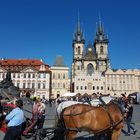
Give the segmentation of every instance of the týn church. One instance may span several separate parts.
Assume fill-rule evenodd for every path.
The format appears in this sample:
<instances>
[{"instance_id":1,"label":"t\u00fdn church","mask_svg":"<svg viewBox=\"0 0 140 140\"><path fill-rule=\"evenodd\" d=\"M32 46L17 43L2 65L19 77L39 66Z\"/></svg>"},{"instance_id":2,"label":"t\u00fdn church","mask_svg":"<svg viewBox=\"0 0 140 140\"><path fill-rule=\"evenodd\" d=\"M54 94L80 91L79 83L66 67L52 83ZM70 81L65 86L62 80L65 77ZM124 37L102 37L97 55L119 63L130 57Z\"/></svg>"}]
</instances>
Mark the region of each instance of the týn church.
<instances>
[{"instance_id":1,"label":"t\u00fdn church","mask_svg":"<svg viewBox=\"0 0 140 140\"><path fill-rule=\"evenodd\" d=\"M96 94L107 94L119 96L122 94L126 94L127 95L134 92L140 92L140 70L138 69L112 69L111 66L109 58L108 49L109 40L103 28L102 22L100 20L97 27L96 34L94 38L94 42L92 43L85 44L85 38L84 40L82 29L81 29L79 20L78 19L76 30L74 34L74 37L72 45L73 49L73 58L71 76L71 91L74 92L82 94L91 94L89 95Z\"/></svg>"}]
</instances>

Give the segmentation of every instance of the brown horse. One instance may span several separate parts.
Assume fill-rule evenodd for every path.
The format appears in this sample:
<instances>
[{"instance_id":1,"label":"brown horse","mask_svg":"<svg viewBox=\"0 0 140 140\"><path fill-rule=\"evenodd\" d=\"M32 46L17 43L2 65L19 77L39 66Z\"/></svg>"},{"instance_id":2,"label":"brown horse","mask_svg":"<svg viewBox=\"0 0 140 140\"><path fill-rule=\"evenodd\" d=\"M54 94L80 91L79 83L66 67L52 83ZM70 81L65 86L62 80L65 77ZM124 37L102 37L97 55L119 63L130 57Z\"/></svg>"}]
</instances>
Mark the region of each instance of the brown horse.
<instances>
[{"instance_id":1,"label":"brown horse","mask_svg":"<svg viewBox=\"0 0 140 140\"><path fill-rule=\"evenodd\" d=\"M110 140L118 140L119 136L120 136L121 130L123 127L123 116L120 109L118 105L112 102L111 102L106 106L100 106L96 107L84 104L78 104L72 105L64 109L61 116L61 124L63 121L63 126L66 129L64 133L66 137L67 140L69 140L74 139L79 131L85 130L89 132L91 132L95 135L107 133L111 134L110 136Z\"/></svg>"}]
</instances>

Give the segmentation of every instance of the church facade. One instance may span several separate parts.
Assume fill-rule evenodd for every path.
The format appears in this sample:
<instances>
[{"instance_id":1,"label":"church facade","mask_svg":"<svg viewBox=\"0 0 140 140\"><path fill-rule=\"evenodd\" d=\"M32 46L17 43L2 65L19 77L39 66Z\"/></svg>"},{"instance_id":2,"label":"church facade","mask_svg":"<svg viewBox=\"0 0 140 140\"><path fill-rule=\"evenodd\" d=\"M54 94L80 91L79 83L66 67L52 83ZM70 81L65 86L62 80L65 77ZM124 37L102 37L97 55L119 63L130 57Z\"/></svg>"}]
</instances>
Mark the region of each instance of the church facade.
<instances>
[{"instance_id":1,"label":"church facade","mask_svg":"<svg viewBox=\"0 0 140 140\"><path fill-rule=\"evenodd\" d=\"M71 91L74 92L82 94L90 94L88 95L97 94L108 94L120 96L122 93L127 94L129 94L135 92L140 92L140 70L136 69L129 69L125 70L121 69L114 70L111 68L108 51L108 45L109 41L107 36L104 31L101 20L99 21L96 33L94 40L94 43L89 42L86 47L85 42L85 40L83 36L83 33L80 26L80 22L78 21L72 45L73 49L73 58L71 76Z\"/></svg>"}]
</instances>

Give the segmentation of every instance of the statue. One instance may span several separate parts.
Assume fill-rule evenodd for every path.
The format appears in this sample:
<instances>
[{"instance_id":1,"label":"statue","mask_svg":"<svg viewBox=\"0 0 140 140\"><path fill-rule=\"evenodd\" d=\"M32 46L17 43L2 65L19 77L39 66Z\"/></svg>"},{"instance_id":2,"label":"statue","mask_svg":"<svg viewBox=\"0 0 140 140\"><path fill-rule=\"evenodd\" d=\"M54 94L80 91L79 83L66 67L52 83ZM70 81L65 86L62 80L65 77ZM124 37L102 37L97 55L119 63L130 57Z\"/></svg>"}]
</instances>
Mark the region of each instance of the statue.
<instances>
[{"instance_id":1,"label":"statue","mask_svg":"<svg viewBox=\"0 0 140 140\"><path fill-rule=\"evenodd\" d=\"M8 98L19 97L20 95L20 91L18 87L14 86L14 85L11 78L11 73L9 70L6 75L6 78L1 81L0 84L0 95L3 97L10 97Z\"/></svg>"},{"instance_id":2,"label":"statue","mask_svg":"<svg viewBox=\"0 0 140 140\"><path fill-rule=\"evenodd\" d=\"M9 70L6 75L6 78L1 81L0 84L0 88L7 88L11 86L13 86L13 84L11 78L11 72Z\"/></svg>"}]
</instances>

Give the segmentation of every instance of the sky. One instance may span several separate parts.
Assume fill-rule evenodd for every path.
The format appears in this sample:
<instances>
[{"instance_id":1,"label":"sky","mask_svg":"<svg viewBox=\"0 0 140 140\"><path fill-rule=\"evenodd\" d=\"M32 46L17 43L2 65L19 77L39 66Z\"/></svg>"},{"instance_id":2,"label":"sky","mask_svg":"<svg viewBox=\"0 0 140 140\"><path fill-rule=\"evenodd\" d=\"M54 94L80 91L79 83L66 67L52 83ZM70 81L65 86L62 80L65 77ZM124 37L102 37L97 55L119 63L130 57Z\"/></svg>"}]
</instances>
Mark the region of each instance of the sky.
<instances>
[{"instance_id":1,"label":"sky","mask_svg":"<svg viewBox=\"0 0 140 140\"><path fill-rule=\"evenodd\" d=\"M0 58L15 59L42 59L47 64L51 66L55 63L55 59L57 55L63 56L65 65L71 68L73 53L72 46L73 36L77 22L78 12L79 15L81 26L84 33L86 43L85 44L86 48L89 41L94 42L94 39L96 31L96 25L99 20L99 15L103 23L105 32L107 33L109 38L109 45L108 43L110 63L113 69L133 69L137 68L140 69L140 5L140 0L0 0Z\"/></svg>"}]
</instances>

